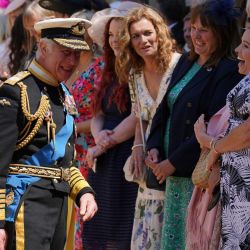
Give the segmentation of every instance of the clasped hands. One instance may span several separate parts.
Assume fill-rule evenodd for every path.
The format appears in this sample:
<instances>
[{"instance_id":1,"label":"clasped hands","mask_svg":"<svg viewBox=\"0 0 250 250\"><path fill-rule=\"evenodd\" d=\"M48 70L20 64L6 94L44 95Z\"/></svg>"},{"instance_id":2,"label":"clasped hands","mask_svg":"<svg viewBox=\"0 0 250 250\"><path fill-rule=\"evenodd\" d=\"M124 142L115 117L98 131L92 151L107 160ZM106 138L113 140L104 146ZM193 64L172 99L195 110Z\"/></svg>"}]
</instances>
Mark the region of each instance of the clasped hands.
<instances>
[{"instance_id":1,"label":"clasped hands","mask_svg":"<svg viewBox=\"0 0 250 250\"><path fill-rule=\"evenodd\" d=\"M145 160L145 164L150 168L151 168L159 183L161 184L165 181L167 177L172 175L175 171L176 170L174 166L172 165L168 159L161 161L159 161L159 151L156 149L151 149L148 153L148 154Z\"/></svg>"},{"instance_id":2,"label":"clasped hands","mask_svg":"<svg viewBox=\"0 0 250 250\"><path fill-rule=\"evenodd\" d=\"M115 133L113 132L115 131L106 129L101 131L100 131L96 137L95 138L96 145L93 147L89 148L87 153L86 157L88 164L88 165L91 169L93 166L94 161L97 157L106 152L106 150L112 147L118 143L112 138L112 135Z\"/></svg>"}]
</instances>

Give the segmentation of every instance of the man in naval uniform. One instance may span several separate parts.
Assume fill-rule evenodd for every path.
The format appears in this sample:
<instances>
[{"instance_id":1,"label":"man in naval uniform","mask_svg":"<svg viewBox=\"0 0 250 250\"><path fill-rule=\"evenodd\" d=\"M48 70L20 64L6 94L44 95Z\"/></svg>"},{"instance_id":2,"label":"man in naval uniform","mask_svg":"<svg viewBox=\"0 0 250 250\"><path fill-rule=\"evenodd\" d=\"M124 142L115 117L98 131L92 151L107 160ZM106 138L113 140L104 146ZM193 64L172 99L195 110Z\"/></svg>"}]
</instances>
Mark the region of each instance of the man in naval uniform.
<instances>
[{"instance_id":1,"label":"man in naval uniform","mask_svg":"<svg viewBox=\"0 0 250 250\"><path fill-rule=\"evenodd\" d=\"M56 18L35 23L35 30L41 32L41 38L35 58L29 67L27 71L21 72L5 81L0 88L0 249L46 250L47 249L60 250L64 248L67 213L67 200L69 195L80 208L80 213L85 221L91 219L97 210L97 206L94 197L94 192L74 165L74 128L73 117L76 113L72 98L64 85L60 83L68 79L74 70L79 61L80 51L90 49L82 36L90 24L87 20L76 18Z\"/></svg>"}]
</instances>

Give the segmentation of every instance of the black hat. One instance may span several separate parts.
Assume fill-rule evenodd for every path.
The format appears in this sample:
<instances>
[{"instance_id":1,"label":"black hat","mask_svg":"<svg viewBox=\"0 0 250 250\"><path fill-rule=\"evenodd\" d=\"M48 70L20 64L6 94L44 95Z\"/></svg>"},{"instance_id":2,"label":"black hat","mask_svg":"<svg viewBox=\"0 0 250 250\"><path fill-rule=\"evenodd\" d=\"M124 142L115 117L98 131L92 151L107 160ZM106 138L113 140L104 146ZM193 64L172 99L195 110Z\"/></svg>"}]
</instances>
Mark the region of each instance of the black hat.
<instances>
[{"instance_id":1,"label":"black hat","mask_svg":"<svg viewBox=\"0 0 250 250\"><path fill-rule=\"evenodd\" d=\"M89 0L39 0L39 5L44 8L50 10L58 12L65 14L71 15L74 13L83 9L91 10L91 1Z\"/></svg>"},{"instance_id":2,"label":"black hat","mask_svg":"<svg viewBox=\"0 0 250 250\"><path fill-rule=\"evenodd\" d=\"M46 38L51 39L58 44L67 48L75 50L89 50L89 46L84 39L84 34L89 27L91 26L91 22L85 19L79 18L55 18L51 19L47 19L36 23L35 22L34 29L41 32L41 38Z\"/></svg>"}]
</instances>

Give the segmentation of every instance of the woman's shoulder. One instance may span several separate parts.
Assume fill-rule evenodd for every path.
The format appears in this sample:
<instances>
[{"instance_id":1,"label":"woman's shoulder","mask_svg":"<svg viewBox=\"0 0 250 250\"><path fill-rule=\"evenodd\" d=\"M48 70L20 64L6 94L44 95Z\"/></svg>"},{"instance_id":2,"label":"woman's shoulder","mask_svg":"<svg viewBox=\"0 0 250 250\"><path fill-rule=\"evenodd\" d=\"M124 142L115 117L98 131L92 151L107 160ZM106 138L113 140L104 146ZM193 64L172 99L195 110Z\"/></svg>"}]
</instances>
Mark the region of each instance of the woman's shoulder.
<instances>
[{"instance_id":1,"label":"woman's shoulder","mask_svg":"<svg viewBox=\"0 0 250 250\"><path fill-rule=\"evenodd\" d=\"M219 62L217 66L216 66L219 70L220 68L227 71L230 71L234 69L234 70L238 71L238 60L232 58L224 57L219 61Z\"/></svg>"}]
</instances>

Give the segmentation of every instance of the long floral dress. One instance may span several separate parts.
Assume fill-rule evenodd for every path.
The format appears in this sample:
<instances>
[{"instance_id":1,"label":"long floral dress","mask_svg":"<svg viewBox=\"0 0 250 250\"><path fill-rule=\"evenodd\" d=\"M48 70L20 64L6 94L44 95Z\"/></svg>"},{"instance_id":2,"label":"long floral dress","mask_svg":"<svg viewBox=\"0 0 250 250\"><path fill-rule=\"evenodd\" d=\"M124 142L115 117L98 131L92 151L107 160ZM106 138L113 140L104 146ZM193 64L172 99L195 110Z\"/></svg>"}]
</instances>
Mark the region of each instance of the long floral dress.
<instances>
[{"instance_id":1,"label":"long floral dress","mask_svg":"<svg viewBox=\"0 0 250 250\"><path fill-rule=\"evenodd\" d=\"M160 250L161 228L162 230L164 203L164 192L152 189L146 187L145 183L141 183L139 187L137 197L135 211L133 228L131 244L131 250L147 250L145 249ZM147 139L150 129L152 119L158 106L165 94L175 66L180 57L181 54L175 53L172 58L169 68L165 73L161 81L158 93L156 100L151 97L147 88L143 74L134 74L135 83L135 87L137 86L141 110L141 115L143 120L148 122L146 137Z\"/></svg>"},{"instance_id":2,"label":"long floral dress","mask_svg":"<svg viewBox=\"0 0 250 250\"><path fill-rule=\"evenodd\" d=\"M77 123L88 120L92 118L91 105L93 98L93 92L95 84L99 81L104 64L102 58L97 58L89 68L81 74L80 78L73 84L70 90L75 100L76 106L78 111L78 115L75 120L76 124ZM78 135L75 147L76 147L76 163L81 172L86 179L88 174L86 156L88 147L94 146L94 140L91 133L86 134L82 133ZM78 208L76 208L75 225L75 250L83 250L82 242L82 238L83 224L80 217Z\"/></svg>"},{"instance_id":3,"label":"long floral dress","mask_svg":"<svg viewBox=\"0 0 250 250\"><path fill-rule=\"evenodd\" d=\"M245 148L245 149L234 152L229 152L222 155L221 186L222 210L222 249L233 250L245 250L250 249L250 147ZM230 133L231 130L243 123L249 118L250 112L250 74L241 80L241 81L228 95L227 100L230 110L229 127L227 133Z\"/></svg>"}]
</instances>

